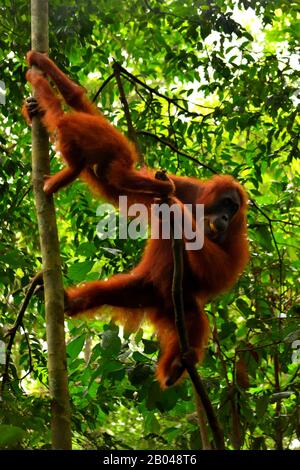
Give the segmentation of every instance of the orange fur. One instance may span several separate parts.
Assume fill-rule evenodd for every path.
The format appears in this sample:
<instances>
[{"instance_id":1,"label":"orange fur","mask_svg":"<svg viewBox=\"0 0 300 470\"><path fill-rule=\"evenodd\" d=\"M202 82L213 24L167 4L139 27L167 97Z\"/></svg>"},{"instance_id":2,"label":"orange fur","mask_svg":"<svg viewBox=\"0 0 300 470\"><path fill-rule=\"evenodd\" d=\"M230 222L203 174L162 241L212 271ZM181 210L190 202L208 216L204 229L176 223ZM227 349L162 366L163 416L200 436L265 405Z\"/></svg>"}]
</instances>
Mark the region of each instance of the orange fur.
<instances>
[{"instance_id":1,"label":"orange fur","mask_svg":"<svg viewBox=\"0 0 300 470\"><path fill-rule=\"evenodd\" d=\"M37 52L31 51L27 54L28 65L35 65L46 74L52 78L67 103L75 110L71 113L64 113L61 107L61 101L54 93L47 80L41 73L32 69L27 72L26 77L35 89L37 99L40 107L43 112L42 121L50 132L57 131L57 147L68 167L45 180L44 190L48 194L52 194L73 181L79 176L89 184L94 192L101 194L116 203L117 194L145 193L154 196L167 196L173 192L174 187L171 181L161 181L156 179L151 175L143 174L135 170L137 154L133 144L103 117L94 105L87 100L83 89L68 79L48 57ZM22 111L27 120L31 120L25 106ZM95 172L98 177L93 179Z\"/></svg>"},{"instance_id":2,"label":"orange fur","mask_svg":"<svg viewBox=\"0 0 300 470\"><path fill-rule=\"evenodd\" d=\"M27 72L27 78L35 88L39 105L44 112L42 119L49 131L57 130L58 144L63 157L68 166L45 181L46 193L53 193L80 176L87 182L93 191L116 203L119 195L127 195L130 202L143 202L149 205L158 196L164 196L174 193L174 198L181 204L204 204L207 211L215 206L228 191L234 192L239 201L239 207L229 224L224 239L216 241L206 233L203 249L195 251L184 251L183 297L188 337L195 362L201 359L208 340L209 324L203 308L209 298L231 287L241 273L248 259L248 244L246 236L246 214L247 196L239 183L229 176L217 176L206 182L186 177L170 176L168 181L158 181L150 170L136 171L135 166L137 156L133 145L103 117L87 99L82 88L70 81L48 57L31 51L27 57L29 64L37 66L53 80L66 102L76 111L65 114L62 110L60 100L53 92L45 77L33 71ZM178 381L184 374L175 324L171 292L173 271L172 241L162 239L149 239L142 260L130 273L116 275L106 281L95 281L66 289L67 312L71 316L87 311L93 316L101 313L103 305L114 306L115 315L132 329L138 326L144 315L153 323L158 335L162 351L157 370L157 378L163 388ZM29 119L26 108L23 113Z\"/></svg>"}]
</instances>

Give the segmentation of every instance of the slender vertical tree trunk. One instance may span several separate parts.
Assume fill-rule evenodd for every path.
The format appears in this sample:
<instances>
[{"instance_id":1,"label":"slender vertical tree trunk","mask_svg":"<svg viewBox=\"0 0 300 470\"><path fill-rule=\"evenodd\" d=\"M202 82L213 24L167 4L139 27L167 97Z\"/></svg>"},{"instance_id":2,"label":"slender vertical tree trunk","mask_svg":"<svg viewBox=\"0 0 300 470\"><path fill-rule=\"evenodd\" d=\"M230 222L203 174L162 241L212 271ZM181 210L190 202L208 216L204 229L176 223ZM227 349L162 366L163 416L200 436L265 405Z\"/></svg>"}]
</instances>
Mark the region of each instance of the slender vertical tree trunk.
<instances>
[{"instance_id":1,"label":"slender vertical tree trunk","mask_svg":"<svg viewBox=\"0 0 300 470\"><path fill-rule=\"evenodd\" d=\"M38 117L34 117L32 124L32 177L40 239L43 267L43 274L45 298L47 343L48 347L48 364L52 419L51 418L52 444L52 449L71 449L70 409L67 379L64 325L64 303L59 246L53 197L46 196L43 190L43 177L50 173L48 136ZM31 15L32 49L42 52L48 52L48 0L31 0Z\"/></svg>"},{"instance_id":2,"label":"slender vertical tree trunk","mask_svg":"<svg viewBox=\"0 0 300 470\"><path fill-rule=\"evenodd\" d=\"M206 417L205 410L201 401L201 399L198 394L194 387L193 387L196 409L198 420L198 424L200 436L202 444L202 450L212 450L212 447L209 441L208 430L207 422Z\"/></svg>"}]
</instances>

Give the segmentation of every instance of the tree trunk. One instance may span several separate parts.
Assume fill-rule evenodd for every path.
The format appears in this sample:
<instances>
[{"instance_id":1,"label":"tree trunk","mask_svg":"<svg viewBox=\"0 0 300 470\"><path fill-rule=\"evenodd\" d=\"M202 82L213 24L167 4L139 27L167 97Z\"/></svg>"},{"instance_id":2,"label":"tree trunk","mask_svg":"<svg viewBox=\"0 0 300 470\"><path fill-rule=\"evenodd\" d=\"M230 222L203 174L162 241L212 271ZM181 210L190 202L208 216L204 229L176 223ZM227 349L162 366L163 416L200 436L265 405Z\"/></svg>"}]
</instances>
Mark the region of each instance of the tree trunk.
<instances>
[{"instance_id":1,"label":"tree trunk","mask_svg":"<svg viewBox=\"0 0 300 470\"><path fill-rule=\"evenodd\" d=\"M43 267L46 319L46 329L48 348L48 360L49 382L52 415L51 419L52 449L71 449L70 409L67 379L65 338L64 327L64 301L59 246L53 197L46 196L43 190L43 177L50 173L48 136L38 117L34 117L32 123L32 177L40 240ZM31 15L32 49L42 52L48 52L48 0L31 0Z\"/></svg>"}]
</instances>

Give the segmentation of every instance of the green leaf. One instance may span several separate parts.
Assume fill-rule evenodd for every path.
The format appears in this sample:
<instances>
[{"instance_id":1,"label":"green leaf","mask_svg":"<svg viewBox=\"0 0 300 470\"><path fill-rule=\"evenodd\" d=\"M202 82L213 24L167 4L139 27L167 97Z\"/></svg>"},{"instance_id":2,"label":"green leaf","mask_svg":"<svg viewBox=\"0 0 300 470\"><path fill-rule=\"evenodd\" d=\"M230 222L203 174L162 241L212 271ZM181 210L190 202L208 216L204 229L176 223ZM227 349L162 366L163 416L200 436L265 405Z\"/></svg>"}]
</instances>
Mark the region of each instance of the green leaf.
<instances>
[{"instance_id":1,"label":"green leaf","mask_svg":"<svg viewBox=\"0 0 300 470\"><path fill-rule=\"evenodd\" d=\"M269 228L265 225L259 225L256 227L256 231L259 239L262 245L269 251L273 251L272 240L269 230Z\"/></svg>"},{"instance_id":2,"label":"green leaf","mask_svg":"<svg viewBox=\"0 0 300 470\"><path fill-rule=\"evenodd\" d=\"M222 325L221 331L219 335L220 339L224 339L233 334L236 330L236 324L233 322L227 322L227 323Z\"/></svg>"},{"instance_id":3,"label":"green leaf","mask_svg":"<svg viewBox=\"0 0 300 470\"><path fill-rule=\"evenodd\" d=\"M143 329L141 328L140 327L135 336L135 340L136 344L139 344L143 337Z\"/></svg>"},{"instance_id":4,"label":"green leaf","mask_svg":"<svg viewBox=\"0 0 300 470\"><path fill-rule=\"evenodd\" d=\"M25 432L22 428L15 426L3 424L0 424L0 447L3 448L11 448L13 447L21 441L25 434Z\"/></svg>"},{"instance_id":5,"label":"green leaf","mask_svg":"<svg viewBox=\"0 0 300 470\"><path fill-rule=\"evenodd\" d=\"M253 318L251 318L246 321L247 328L254 329L261 329L262 325L262 322L257 319Z\"/></svg>"},{"instance_id":6,"label":"green leaf","mask_svg":"<svg viewBox=\"0 0 300 470\"><path fill-rule=\"evenodd\" d=\"M81 352L85 342L85 335L81 335L76 338L70 341L67 345L67 353L71 360L76 359L80 352Z\"/></svg>"},{"instance_id":7,"label":"green leaf","mask_svg":"<svg viewBox=\"0 0 300 470\"><path fill-rule=\"evenodd\" d=\"M113 372L122 371L124 370L124 365L120 362L116 360L106 360L102 366L101 370L102 368L103 373L109 373Z\"/></svg>"},{"instance_id":8,"label":"green leaf","mask_svg":"<svg viewBox=\"0 0 300 470\"><path fill-rule=\"evenodd\" d=\"M77 262L72 265L68 270L68 276L72 281L76 282L80 282L85 280L87 275L91 270L94 264L93 261L86 261L84 262Z\"/></svg>"},{"instance_id":9,"label":"green leaf","mask_svg":"<svg viewBox=\"0 0 300 470\"><path fill-rule=\"evenodd\" d=\"M246 318L247 317L253 313L251 309L248 305L246 301L244 299L240 298L236 300L236 304L239 309L243 314Z\"/></svg>"},{"instance_id":10,"label":"green leaf","mask_svg":"<svg viewBox=\"0 0 300 470\"><path fill-rule=\"evenodd\" d=\"M118 331L107 330L103 332L102 337L102 343L103 355L106 357L116 357L120 351L121 347L121 341L118 335Z\"/></svg>"},{"instance_id":11,"label":"green leaf","mask_svg":"<svg viewBox=\"0 0 300 470\"><path fill-rule=\"evenodd\" d=\"M160 430L160 426L158 421L154 414L155 413L147 413L144 419L144 430L145 434L158 434Z\"/></svg>"},{"instance_id":12,"label":"green leaf","mask_svg":"<svg viewBox=\"0 0 300 470\"><path fill-rule=\"evenodd\" d=\"M78 248L77 253L78 255L87 256L85 257L92 256L95 254L96 248L94 244L92 243L82 243Z\"/></svg>"},{"instance_id":13,"label":"green leaf","mask_svg":"<svg viewBox=\"0 0 300 470\"><path fill-rule=\"evenodd\" d=\"M149 377L153 377L153 370L150 366L146 364L138 363L135 367L131 368L128 372L128 377L130 381L131 384L136 386L142 384L147 381Z\"/></svg>"},{"instance_id":14,"label":"green leaf","mask_svg":"<svg viewBox=\"0 0 300 470\"><path fill-rule=\"evenodd\" d=\"M135 351L132 355L132 359L133 357L134 361L138 362L147 363L149 362L149 358L146 356L137 351Z\"/></svg>"},{"instance_id":15,"label":"green leaf","mask_svg":"<svg viewBox=\"0 0 300 470\"><path fill-rule=\"evenodd\" d=\"M152 354L157 351L158 347L158 345L157 341L150 340L144 339L142 341L144 345L144 353L147 354Z\"/></svg>"}]
</instances>

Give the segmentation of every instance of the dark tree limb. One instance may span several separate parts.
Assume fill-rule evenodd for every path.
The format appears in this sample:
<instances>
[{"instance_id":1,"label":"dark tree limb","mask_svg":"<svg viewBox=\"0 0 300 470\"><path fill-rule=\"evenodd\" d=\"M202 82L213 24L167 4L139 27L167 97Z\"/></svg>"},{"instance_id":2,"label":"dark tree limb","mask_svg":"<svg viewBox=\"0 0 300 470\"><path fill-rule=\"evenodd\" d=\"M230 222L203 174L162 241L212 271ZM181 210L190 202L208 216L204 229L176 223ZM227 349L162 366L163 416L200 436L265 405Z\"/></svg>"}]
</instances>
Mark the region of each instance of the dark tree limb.
<instances>
[{"instance_id":1,"label":"dark tree limb","mask_svg":"<svg viewBox=\"0 0 300 470\"><path fill-rule=\"evenodd\" d=\"M194 117L200 117L205 119L209 116L214 114L215 108L211 113L203 114L199 113L190 111L186 108L178 103L179 100L175 98L172 98L160 92L156 89L150 86L129 72L117 62L120 69L121 74L127 78L128 80L141 86L152 94L157 96L172 104L180 110L185 114ZM183 101L185 100L180 100Z\"/></svg>"},{"instance_id":2,"label":"dark tree limb","mask_svg":"<svg viewBox=\"0 0 300 470\"><path fill-rule=\"evenodd\" d=\"M95 95L92 100L92 101L94 104L103 90L114 77L115 75L113 72L101 85L97 91Z\"/></svg>"},{"instance_id":3,"label":"dark tree limb","mask_svg":"<svg viewBox=\"0 0 300 470\"><path fill-rule=\"evenodd\" d=\"M172 150L179 155L184 157L195 163L208 170L213 174L218 174L218 172L211 167L200 161L194 157L183 151L179 149L171 142L165 138L157 135L148 131L137 131L137 134L144 135L156 140L157 141L168 147Z\"/></svg>"},{"instance_id":4,"label":"dark tree limb","mask_svg":"<svg viewBox=\"0 0 300 470\"><path fill-rule=\"evenodd\" d=\"M135 145L139 158L139 163L144 166L144 159L139 147L137 136L132 121L129 107L121 77L121 72L120 65L115 61L113 65L114 75L116 79L121 101L123 107L128 130L128 135L130 139Z\"/></svg>"},{"instance_id":5,"label":"dark tree limb","mask_svg":"<svg viewBox=\"0 0 300 470\"><path fill-rule=\"evenodd\" d=\"M230 405L231 411L231 418L232 426L231 441L233 446L235 450L239 450L241 446L242 439L241 435L240 418L236 401L235 386L234 382L230 382L228 375L228 370L226 361L221 347L221 343L219 338L215 314L214 303L211 303L211 310L213 321L214 328L213 333L213 338L216 344L217 349L216 353L220 361L223 371L224 377L226 382L228 393L228 400ZM235 376L234 372L232 375Z\"/></svg>"},{"instance_id":6,"label":"dark tree limb","mask_svg":"<svg viewBox=\"0 0 300 470\"><path fill-rule=\"evenodd\" d=\"M172 294L175 317L175 322L178 334L183 364L186 368L192 381L194 387L203 405L214 439L216 449L220 450L224 448L224 440L223 433L206 390L195 365L188 359L189 353L189 346L185 323L182 283L183 277L183 248L184 250L183 240L172 237L172 243L174 266L174 270L172 288Z\"/></svg>"},{"instance_id":7,"label":"dark tree limb","mask_svg":"<svg viewBox=\"0 0 300 470\"><path fill-rule=\"evenodd\" d=\"M208 429L206 415L200 396L199 396L194 387L193 388L194 393L196 408L197 416L198 418L199 430L202 443L202 450L212 450L212 448L211 444L209 440Z\"/></svg>"},{"instance_id":8,"label":"dark tree limb","mask_svg":"<svg viewBox=\"0 0 300 470\"><path fill-rule=\"evenodd\" d=\"M3 395L5 388L5 386L9 379L9 367L12 349L14 342L16 334L20 326L22 326L24 314L31 298L37 286L42 285L43 283L43 276L41 271L33 278L30 284L26 294L24 300L18 313L14 324L5 335L9 338L8 343L6 347L6 358L4 366L4 370L2 378L0 394L0 398L3 399Z\"/></svg>"},{"instance_id":9,"label":"dark tree limb","mask_svg":"<svg viewBox=\"0 0 300 470\"><path fill-rule=\"evenodd\" d=\"M185 317L183 295L183 278L184 262L183 258L184 248L184 243L183 239L178 239L174 237L176 217L171 225L172 241L173 263L172 297L175 319L175 323L178 335L182 363L186 369L192 381L195 391L201 401L196 403L197 409L199 404L203 405L207 418L210 427L212 432L216 449L220 450L225 449L223 432L217 418L210 400L204 385L197 371L194 361L190 359L191 355L191 351L185 323ZM159 179L168 179L167 174L160 172L155 177ZM167 202L172 205L172 198L168 198Z\"/></svg>"}]
</instances>

